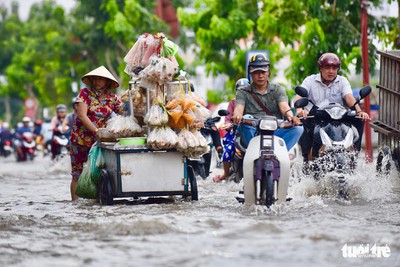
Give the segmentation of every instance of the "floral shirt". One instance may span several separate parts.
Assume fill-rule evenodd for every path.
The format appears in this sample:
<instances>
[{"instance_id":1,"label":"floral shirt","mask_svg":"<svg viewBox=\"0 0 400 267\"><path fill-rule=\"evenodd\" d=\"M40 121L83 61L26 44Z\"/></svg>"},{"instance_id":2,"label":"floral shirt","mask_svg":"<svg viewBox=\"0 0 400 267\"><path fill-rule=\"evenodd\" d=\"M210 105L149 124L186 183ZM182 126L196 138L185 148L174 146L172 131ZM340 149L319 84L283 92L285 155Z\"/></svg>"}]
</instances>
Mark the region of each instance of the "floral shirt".
<instances>
[{"instance_id":1,"label":"floral shirt","mask_svg":"<svg viewBox=\"0 0 400 267\"><path fill-rule=\"evenodd\" d=\"M87 88L83 88L80 92L76 101L85 103L88 107L87 115L91 122L98 128L102 128L106 127L106 122L114 112L118 114L122 111L123 107L120 100L115 94L108 92L106 93L106 97L101 101L99 101L94 92ZM80 145L88 147L92 146L95 141L95 135L89 130L87 128L77 116L75 122L72 128L71 139L71 143L76 143Z\"/></svg>"}]
</instances>

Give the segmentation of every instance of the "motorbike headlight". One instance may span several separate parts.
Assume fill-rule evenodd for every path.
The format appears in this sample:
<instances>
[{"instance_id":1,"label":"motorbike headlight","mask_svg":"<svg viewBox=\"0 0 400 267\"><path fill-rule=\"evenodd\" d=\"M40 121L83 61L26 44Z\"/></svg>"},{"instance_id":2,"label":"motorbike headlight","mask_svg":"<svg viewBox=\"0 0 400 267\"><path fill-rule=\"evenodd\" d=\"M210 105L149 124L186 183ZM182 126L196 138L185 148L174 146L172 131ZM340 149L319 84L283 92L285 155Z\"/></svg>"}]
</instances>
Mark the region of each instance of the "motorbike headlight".
<instances>
[{"instance_id":1,"label":"motorbike headlight","mask_svg":"<svg viewBox=\"0 0 400 267\"><path fill-rule=\"evenodd\" d=\"M326 109L326 111L330 116L333 119L340 119L345 115L347 111L342 107L333 107L329 109Z\"/></svg>"},{"instance_id":2,"label":"motorbike headlight","mask_svg":"<svg viewBox=\"0 0 400 267\"><path fill-rule=\"evenodd\" d=\"M259 128L262 130L274 131L278 128L277 121L275 120L261 120L260 123Z\"/></svg>"}]
</instances>

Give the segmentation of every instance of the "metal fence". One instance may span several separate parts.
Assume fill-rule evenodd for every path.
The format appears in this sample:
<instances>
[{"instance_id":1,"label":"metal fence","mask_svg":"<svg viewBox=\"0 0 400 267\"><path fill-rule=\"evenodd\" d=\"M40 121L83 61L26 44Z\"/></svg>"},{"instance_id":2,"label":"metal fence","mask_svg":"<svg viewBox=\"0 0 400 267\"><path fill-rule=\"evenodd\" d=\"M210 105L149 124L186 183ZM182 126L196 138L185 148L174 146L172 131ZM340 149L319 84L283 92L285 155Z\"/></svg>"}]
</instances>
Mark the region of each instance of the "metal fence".
<instances>
[{"instance_id":1,"label":"metal fence","mask_svg":"<svg viewBox=\"0 0 400 267\"><path fill-rule=\"evenodd\" d=\"M394 161L397 162L397 166L400 167L400 50L395 51L379 51L380 57L380 79L378 87L379 91L379 106L380 104L378 120L370 124L372 128L379 133L379 144L381 147L386 146L390 148Z\"/></svg>"}]
</instances>

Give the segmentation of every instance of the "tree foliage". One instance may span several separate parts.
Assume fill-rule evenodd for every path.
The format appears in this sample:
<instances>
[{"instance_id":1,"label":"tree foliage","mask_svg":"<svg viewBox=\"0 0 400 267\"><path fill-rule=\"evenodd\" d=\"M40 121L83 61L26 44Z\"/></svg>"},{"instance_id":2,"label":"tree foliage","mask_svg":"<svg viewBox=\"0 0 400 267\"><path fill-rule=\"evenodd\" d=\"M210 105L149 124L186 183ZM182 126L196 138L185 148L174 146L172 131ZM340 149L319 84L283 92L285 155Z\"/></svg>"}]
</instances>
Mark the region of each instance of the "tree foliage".
<instances>
[{"instance_id":1,"label":"tree foliage","mask_svg":"<svg viewBox=\"0 0 400 267\"><path fill-rule=\"evenodd\" d=\"M328 51L337 53L343 61L343 74L348 73L349 64L355 64L358 72L361 68L360 29L360 0L345 1L331 0L172 0L172 4L177 8L181 26L179 39L175 41L183 48L187 48L195 54L195 64L205 65L209 75L226 74L230 79L228 88L233 88L234 82L245 75L246 53L250 50L269 50L272 66L272 72L276 71L276 62L285 57L290 57L291 65L285 72L289 81L293 84L297 84L306 76L317 71L316 60L324 52ZM100 65L105 65L117 78L121 83L126 85L129 78L123 71L125 64L122 59L141 33L169 32L169 26L158 18L154 12L156 1L138 0L103 0L93 1L75 0L76 7L68 14L53 0L45 0L38 3L33 4L27 21L21 21L17 14L8 14L5 9L1 9L0 26L0 75L5 75L7 83L0 84L0 96L17 97L24 98L33 94L43 106L54 106L60 102L69 103L72 98L71 82L78 82L81 76ZM378 38L390 48L400 46L398 24L398 18L383 17L377 18L370 15L368 19L369 23L369 45L371 70L373 71L376 57L376 48L372 42L372 38ZM369 0L370 4L377 7L382 3L378 0ZM180 64L185 64L179 57Z\"/></svg>"},{"instance_id":2,"label":"tree foliage","mask_svg":"<svg viewBox=\"0 0 400 267\"><path fill-rule=\"evenodd\" d=\"M306 76L318 71L316 61L323 52L336 52L343 61L343 74L348 74L348 66L355 63L358 74L361 70L360 25L360 0L348 1L326 0L283 0L243 1L209 0L211 1L195 1L194 10L179 8L178 13L182 25L195 33L197 47L194 52L198 55L197 64L205 64L209 73L213 75L221 73L227 74L231 80L231 84L245 74L245 55L247 51L265 49L269 51L273 69L273 63L288 55L291 61L291 65L285 72L288 80L294 84L300 83ZM371 39L378 37L389 45L393 45L398 35L398 29L395 19L385 17L379 18L369 15L369 46L371 71L374 72L377 56L375 46ZM370 4L375 7L380 7L381 1L377 0L371 0ZM235 17L231 14L240 14Z\"/></svg>"}]
</instances>

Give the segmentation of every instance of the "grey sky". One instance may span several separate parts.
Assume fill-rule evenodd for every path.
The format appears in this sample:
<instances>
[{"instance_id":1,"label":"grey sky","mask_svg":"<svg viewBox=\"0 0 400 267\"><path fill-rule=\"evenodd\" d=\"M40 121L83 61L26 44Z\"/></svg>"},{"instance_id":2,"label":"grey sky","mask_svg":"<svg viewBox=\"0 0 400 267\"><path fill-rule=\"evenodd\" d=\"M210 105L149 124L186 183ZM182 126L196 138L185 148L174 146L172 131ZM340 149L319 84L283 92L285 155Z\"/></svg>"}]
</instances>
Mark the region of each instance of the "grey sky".
<instances>
[{"instance_id":1,"label":"grey sky","mask_svg":"<svg viewBox=\"0 0 400 267\"><path fill-rule=\"evenodd\" d=\"M19 4L19 12L20 18L25 21L28 17L30 8L33 3L39 3L42 1L40 0L16 0ZM64 7L67 12L75 5L75 1L73 0L55 0L55 2ZM0 0L0 4L4 4L10 11L11 9L11 4L14 0Z\"/></svg>"}]
</instances>

